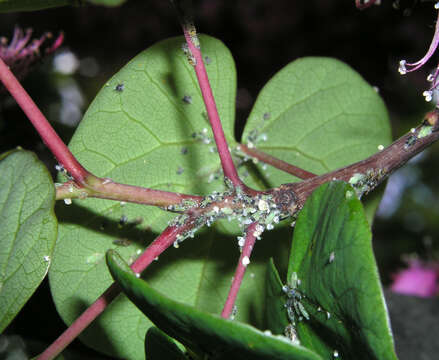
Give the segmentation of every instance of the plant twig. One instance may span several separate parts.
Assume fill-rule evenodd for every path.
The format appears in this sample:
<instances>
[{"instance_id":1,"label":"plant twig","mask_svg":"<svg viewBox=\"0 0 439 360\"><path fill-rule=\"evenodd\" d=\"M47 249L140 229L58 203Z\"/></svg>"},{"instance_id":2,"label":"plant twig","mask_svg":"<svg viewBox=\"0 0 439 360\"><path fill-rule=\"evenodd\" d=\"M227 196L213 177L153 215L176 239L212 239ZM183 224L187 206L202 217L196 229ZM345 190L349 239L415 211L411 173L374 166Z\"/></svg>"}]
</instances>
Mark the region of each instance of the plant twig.
<instances>
[{"instance_id":1,"label":"plant twig","mask_svg":"<svg viewBox=\"0 0 439 360\"><path fill-rule=\"evenodd\" d=\"M311 179L296 183L284 184L278 188L272 190L273 195L283 210L293 216L302 208L304 203L313 190L322 184L332 180L340 180L348 182L353 186L359 197L372 191L393 172L401 167L409 160L439 139L439 110L435 109L427 114L424 121L418 127L410 129L410 132L400 138L386 148L366 159L345 167Z\"/></svg>"},{"instance_id":2,"label":"plant twig","mask_svg":"<svg viewBox=\"0 0 439 360\"><path fill-rule=\"evenodd\" d=\"M234 307L235 302L247 267L250 262L250 257L257 237L255 233L258 223L257 222L250 224L246 231L245 242L236 268L231 287L228 294L224 307L221 314L222 317L228 319L232 314Z\"/></svg>"},{"instance_id":3,"label":"plant twig","mask_svg":"<svg viewBox=\"0 0 439 360\"><path fill-rule=\"evenodd\" d=\"M169 206L181 204L185 200L189 200L198 203L202 198L201 196L184 194L146 188L118 183L106 178L100 178L90 175L82 188L76 186L75 182L71 181L61 184L56 187L56 200L77 198L81 199L89 197L108 199L161 207L165 208Z\"/></svg>"},{"instance_id":4,"label":"plant twig","mask_svg":"<svg viewBox=\"0 0 439 360\"><path fill-rule=\"evenodd\" d=\"M29 119L43 140L46 145L51 151L58 161L68 171L78 184L83 184L89 173L76 159L54 130L45 117L16 78L4 62L0 57L0 79Z\"/></svg>"},{"instance_id":5,"label":"plant twig","mask_svg":"<svg viewBox=\"0 0 439 360\"><path fill-rule=\"evenodd\" d=\"M200 45L196 30L190 15L188 15L189 10L179 4L174 4L179 16L188 48L188 57L190 62L193 66L196 74L209 120L213 133L225 177L229 179L235 187L245 187L239 177L231 156L227 141L224 133L219 115L206 70L200 48ZM178 3L179 1L174 1Z\"/></svg>"},{"instance_id":6,"label":"plant twig","mask_svg":"<svg viewBox=\"0 0 439 360\"><path fill-rule=\"evenodd\" d=\"M261 151L254 148L250 148L243 144L238 145L240 151L246 154L252 158L258 159L260 161L270 165L278 169L288 173L301 179L307 179L312 178L317 176L317 175L295 166Z\"/></svg>"},{"instance_id":7,"label":"plant twig","mask_svg":"<svg viewBox=\"0 0 439 360\"><path fill-rule=\"evenodd\" d=\"M101 314L105 309L119 294L120 290L116 283L113 283L102 295L79 316L43 353L38 356L37 360L48 360L53 359L63 351L85 328ZM131 269L136 273L140 273L145 270L149 264L174 243L178 235L190 230L194 225L193 219L182 226L170 226L163 231L146 249L140 257L131 265Z\"/></svg>"}]
</instances>

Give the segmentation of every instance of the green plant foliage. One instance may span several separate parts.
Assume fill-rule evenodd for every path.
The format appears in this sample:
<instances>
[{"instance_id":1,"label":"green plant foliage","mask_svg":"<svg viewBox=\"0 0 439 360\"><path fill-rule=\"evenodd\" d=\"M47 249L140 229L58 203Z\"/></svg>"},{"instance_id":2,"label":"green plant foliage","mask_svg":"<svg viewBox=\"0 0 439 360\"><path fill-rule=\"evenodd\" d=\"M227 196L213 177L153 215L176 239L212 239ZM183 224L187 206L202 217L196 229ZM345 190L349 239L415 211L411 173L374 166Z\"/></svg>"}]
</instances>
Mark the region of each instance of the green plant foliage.
<instances>
[{"instance_id":1,"label":"green plant foliage","mask_svg":"<svg viewBox=\"0 0 439 360\"><path fill-rule=\"evenodd\" d=\"M53 248L57 237L57 221L53 211L55 199L53 182L47 169L37 158L33 153L21 150L14 150L0 156L0 290L0 333L4 330L31 296L44 278L50 265Z\"/></svg>"},{"instance_id":2,"label":"green plant foliage","mask_svg":"<svg viewBox=\"0 0 439 360\"><path fill-rule=\"evenodd\" d=\"M321 359L318 355L307 349L293 344L283 337L277 337L260 331L248 325L236 321L226 320L219 316L200 311L193 307L171 300L153 289L144 281L138 278L124 266L120 266L121 259L117 259L118 254L110 249L107 253L107 262L111 273L128 297L161 329L169 335L175 338L196 353L206 353L210 358L219 359L255 359L285 360L290 359L299 360L303 359L316 360Z\"/></svg>"},{"instance_id":3,"label":"green plant foliage","mask_svg":"<svg viewBox=\"0 0 439 360\"><path fill-rule=\"evenodd\" d=\"M298 323L297 331L302 345L315 351L325 358L330 358L336 350L340 359L396 359L389 322L378 273L372 250L370 229L361 202L355 197L355 192L350 185L340 182L332 182L320 186L308 199L297 220L291 252L288 273L288 280L296 273L301 282L296 288L306 298L301 301L310 316L310 321L304 320Z\"/></svg>"},{"instance_id":4,"label":"green plant foliage","mask_svg":"<svg viewBox=\"0 0 439 360\"><path fill-rule=\"evenodd\" d=\"M99 176L110 177L116 181L153 188L205 195L224 186L221 179L208 183L209 176L220 168L218 155L209 151L214 142L207 144L192 137L192 133L201 133L206 140L212 140L212 132L203 133L203 128L209 128L208 122L203 115L204 107L194 73L181 48L184 41L181 37L161 42L137 56L105 84L84 117L70 144L72 151L85 166ZM164 229L172 215L156 208L132 204L123 204L97 199L86 199L69 205L59 204L57 212L62 224L50 276L51 288L58 311L66 322L70 323L113 282L103 260L106 249L115 248L129 261ZM149 268L145 275L151 285L177 299L208 311L220 312L226 297L239 255L236 238L210 231L195 239L184 242L179 249L171 249ZM107 310L81 337L85 343L110 355L133 359L144 359L144 335L151 324L127 299L120 297ZM226 136L233 142L234 106L236 83L233 60L229 52L220 41L203 35L201 42L204 54L209 58L207 69L225 126ZM238 317L243 321L254 320L253 312L262 306L264 287L265 260L258 263L258 251L263 254L270 244L260 244L248 269L248 275L240 296Z\"/></svg>"},{"instance_id":5,"label":"green plant foliage","mask_svg":"<svg viewBox=\"0 0 439 360\"><path fill-rule=\"evenodd\" d=\"M7 12L30 11L40 10L44 9L69 5L78 5L80 0L0 0L0 12Z\"/></svg>"},{"instance_id":6,"label":"green plant foliage","mask_svg":"<svg viewBox=\"0 0 439 360\"><path fill-rule=\"evenodd\" d=\"M224 189L220 163L193 68L188 62L182 49L183 37L162 41L139 54L107 82L89 108L78 128L69 146L80 162L98 176L108 177L118 182L158 189L203 195ZM132 261L158 233L165 228L172 215L156 208L97 199L86 199L57 207L57 213L61 223L54 264L49 274L53 296L59 312L66 323L70 323L110 285L111 278L102 259L109 248L116 248L127 261ZM219 313L226 298L238 256L236 242L237 228L224 223L183 243L179 250L169 250L144 274L151 286L177 300L209 312ZM109 308L81 337L82 341L99 350L113 356L142 359L144 334L151 324L125 297L119 297ZM233 137L235 109L236 83L235 66L230 52L219 40L206 36L200 36L206 66L227 139L233 149L237 144ZM238 299L238 320L262 327L265 287L266 260L283 247L279 233L271 232L257 246ZM386 133L387 118L380 99L352 70L344 72L346 80L354 89L347 99L336 97L337 101L348 102L357 87L366 88L364 98L369 106L361 108L369 114L374 106L382 110L373 121L380 129L378 136ZM339 137L331 136L327 151L346 150ZM351 156L346 162L358 160L371 153L348 150ZM305 110L300 109L291 124L304 122ZM256 172L252 171L249 183L259 188L264 187L262 182L255 184ZM377 146L373 130L371 135L363 132L362 137ZM353 120L344 125L358 131L364 129ZM329 70L324 61L344 67L331 59L318 59ZM316 103L311 106L331 106L328 99L326 105L314 97ZM331 87L323 93L333 97ZM364 120L364 116L353 116L359 122ZM284 122L287 131L294 130L289 124ZM315 146L320 146L321 139L317 136ZM335 92L341 91L335 82L333 86ZM316 128L322 125L316 117ZM278 95L273 89L273 99Z\"/></svg>"},{"instance_id":7,"label":"green plant foliage","mask_svg":"<svg viewBox=\"0 0 439 360\"><path fill-rule=\"evenodd\" d=\"M242 138L244 143L259 136L259 141L252 141L257 148L274 156L311 172L319 175L363 159L378 151L378 144L387 145L392 141L387 111L383 102L377 92L356 72L347 65L333 58L307 57L297 60L284 67L262 89L249 116ZM299 180L279 170L269 168L265 171L260 163L257 167L265 179L265 183L270 187ZM261 138L262 134L266 136L266 142Z\"/></svg>"},{"instance_id":8,"label":"green plant foliage","mask_svg":"<svg viewBox=\"0 0 439 360\"><path fill-rule=\"evenodd\" d=\"M266 279L266 293L265 316L267 328L274 334L284 334L285 328L288 324L288 320L287 313L285 309L285 302L284 293L282 290L282 283L278 272L272 259L271 258L267 266Z\"/></svg>"},{"instance_id":9,"label":"green plant foliage","mask_svg":"<svg viewBox=\"0 0 439 360\"><path fill-rule=\"evenodd\" d=\"M128 0L88 0L89 2L97 5L112 6L117 6L121 5L127 1Z\"/></svg>"},{"instance_id":10,"label":"green plant foliage","mask_svg":"<svg viewBox=\"0 0 439 360\"><path fill-rule=\"evenodd\" d=\"M173 340L159 329L155 327L151 327L147 332L145 339L145 356L146 360L160 360L164 359L171 360L185 360L187 359L182 351L181 351Z\"/></svg>"}]
</instances>

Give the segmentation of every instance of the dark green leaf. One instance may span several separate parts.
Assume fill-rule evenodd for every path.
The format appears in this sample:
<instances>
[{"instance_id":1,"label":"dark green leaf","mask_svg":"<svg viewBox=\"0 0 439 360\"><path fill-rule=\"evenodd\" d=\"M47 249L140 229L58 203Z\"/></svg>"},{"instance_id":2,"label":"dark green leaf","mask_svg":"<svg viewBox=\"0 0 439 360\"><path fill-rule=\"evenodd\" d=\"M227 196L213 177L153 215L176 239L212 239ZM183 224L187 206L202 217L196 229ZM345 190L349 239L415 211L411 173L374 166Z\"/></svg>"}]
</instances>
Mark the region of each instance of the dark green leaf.
<instances>
[{"instance_id":1,"label":"dark green leaf","mask_svg":"<svg viewBox=\"0 0 439 360\"><path fill-rule=\"evenodd\" d=\"M126 2L128 0L88 0L88 2L98 5L111 6L118 6Z\"/></svg>"},{"instance_id":2,"label":"dark green leaf","mask_svg":"<svg viewBox=\"0 0 439 360\"><path fill-rule=\"evenodd\" d=\"M325 358L330 358L336 350L341 359L396 359L389 321L371 243L371 232L360 201L355 197L355 192L350 185L340 182L331 182L321 186L309 197L297 220L291 252L288 273L289 280L295 272L301 281L298 289L306 298L301 301L311 316L311 320L298 322L298 334L303 345L317 352Z\"/></svg>"},{"instance_id":3,"label":"dark green leaf","mask_svg":"<svg viewBox=\"0 0 439 360\"><path fill-rule=\"evenodd\" d=\"M69 5L78 5L80 1L76 0L0 0L0 12L7 12L30 11L40 10L44 9Z\"/></svg>"},{"instance_id":4,"label":"dark green leaf","mask_svg":"<svg viewBox=\"0 0 439 360\"><path fill-rule=\"evenodd\" d=\"M51 177L45 166L40 162L34 154L26 151L18 150L0 155L0 299L0 333L4 330L31 296L44 278L48 270L57 235L57 221L54 213L55 191Z\"/></svg>"},{"instance_id":5,"label":"dark green leaf","mask_svg":"<svg viewBox=\"0 0 439 360\"><path fill-rule=\"evenodd\" d=\"M160 360L164 359L169 360L187 360L183 352L181 351L173 340L159 329L155 327L151 327L147 332L145 339L145 352L146 360Z\"/></svg>"},{"instance_id":6,"label":"dark green leaf","mask_svg":"<svg viewBox=\"0 0 439 360\"><path fill-rule=\"evenodd\" d=\"M284 334L285 328L289 323L285 307L285 302L284 293L282 290L282 283L278 272L272 259L271 258L267 266L266 279L266 303L265 307L266 323L267 328L275 334Z\"/></svg>"},{"instance_id":7,"label":"dark green leaf","mask_svg":"<svg viewBox=\"0 0 439 360\"><path fill-rule=\"evenodd\" d=\"M107 255L107 263L114 278L119 284L127 296L162 330L183 344L200 353L205 353L213 359L251 359L280 360L321 359L318 355L305 348L293 345L286 338L264 333L250 326L236 321L226 320L218 316L203 312L187 305L171 300L150 287L147 283L119 266L120 259L115 260L119 255L113 250L108 250Z\"/></svg>"}]
</instances>

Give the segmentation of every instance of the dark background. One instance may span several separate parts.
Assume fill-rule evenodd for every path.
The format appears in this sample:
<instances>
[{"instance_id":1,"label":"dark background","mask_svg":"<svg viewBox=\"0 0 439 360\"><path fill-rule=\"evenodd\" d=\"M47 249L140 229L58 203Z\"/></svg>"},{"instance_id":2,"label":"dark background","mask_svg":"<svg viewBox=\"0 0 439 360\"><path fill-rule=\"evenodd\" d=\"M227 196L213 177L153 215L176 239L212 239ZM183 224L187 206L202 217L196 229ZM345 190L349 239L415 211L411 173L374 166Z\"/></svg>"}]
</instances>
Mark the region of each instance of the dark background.
<instances>
[{"instance_id":1,"label":"dark background","mask_svg":"<svg viewBox=\"0 0 439 360\"><path fill-rule=\"evenodd\" d=\"M236 132L238 140L247 115L261 88L282 67L299 57L316 55L335 57L346 62L361 74L372 86L377 86L389 110L395 139L419 123L424 113L433 107L423 100L422 92L430 86L425 77L436 67L437 55L422 69L401 77L397 71L399 59L419 60L429 47L434 30L436 15L432 2L410 1L395 2L383 0L381 5L362 11L355 9L354 0L332 1L205 0L196 2L196 21L199 31L220 38L230 49L236 62L238 77L237 120ZM63 30L66 36L62 49L71 51L79 61L80 67L73 75L60 75L53 71L52 59L47 59L24 80L23 84L66 142L74 130L72 125L85 110L105 81L137 54L152 44L165 38L181 34L180 27L168 0L130 0L120 8L91 7L73 8L69 7L29 13L0 14L0 36L11 37L15 25L34 28L36 38L47 30L56 34ZM439 147L434 145L395 175L374 224L374 245L383 282L388 285L393 273L404 266L402 255L416 254L424 260L437 261L439 218L437 171L435 164L439 158ZM37 340L43 344L51 342L65 327L54 310L46 281L40 288L6 332ZM1 101L0 124L0 153L19 145L34 152L54 170L55 162L28 121L12 100L4 97ZM414 321L404 321L400 319L394 323L395 333L417 338L431 348L432 325ZM76 113L67 120L60 120L63 97L61 89L66 83L74 89L71 101L76 104ZM427 307L424 316L430 320L436 303L434 299ZM391 314L398 314L398 297L392 296ZM404 348L401 359L419 358ZM434 359L438 349L432 349L422 359ZM422 343L411 347L418 350ZM77 342L75 347L85 351ZM46 304L44 312L41 304ZM408 330L408 326L418 327Z\"/></svg>"}]
</instances>

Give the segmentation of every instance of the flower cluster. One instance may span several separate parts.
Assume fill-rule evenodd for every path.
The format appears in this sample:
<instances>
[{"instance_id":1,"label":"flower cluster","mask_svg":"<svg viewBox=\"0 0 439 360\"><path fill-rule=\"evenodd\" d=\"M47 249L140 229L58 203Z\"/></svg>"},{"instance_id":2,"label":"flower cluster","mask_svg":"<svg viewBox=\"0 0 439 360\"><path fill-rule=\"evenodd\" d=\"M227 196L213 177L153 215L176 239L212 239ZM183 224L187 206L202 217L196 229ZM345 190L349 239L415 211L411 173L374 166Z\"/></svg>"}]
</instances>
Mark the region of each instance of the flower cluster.
<instances>
[{"instance_id":1,"label":"flower cluster","mask_svg":"<svg viewBox=\"0 0 439 360\"><path fill-rule=\"evenodd\" d=\"M424 57L417 61L409 64L406 60L401 60L399 63L399 72L402 76L409 72L415 71L421 67L429 60L436 50L439 43L439 11L438 14L438 19L436 23L435 32L432 41L428 50ZM426 80L432 83L429 89L423 92L423 97L424 95L426 101L429 102L433 99L438 91L439 83L439 64L433 73L429 74ZM439 2L435 2L434 8L438 10L439 8Z\"/></svg>"},{"instance_id":2,"label":"flower cluster","mask_svg":"<svg viewBox=\"0 0 439 360\"><path fill-rule=\"evenodd\" d=\"M24 30L16 26L11 40L8 44L8 39L4 37L0 37L0 58L9 66L11 70L18 79L21 79L26 76L34 64L44 57L54 52L62 43L64 37L62 33L57 37L53 43L46 46L43 45L47 44L46 40L52 38L52 34L48 32L44 33L40 38L31 40L33 30L29 28Z\"/></svg>"}]
</instances>

